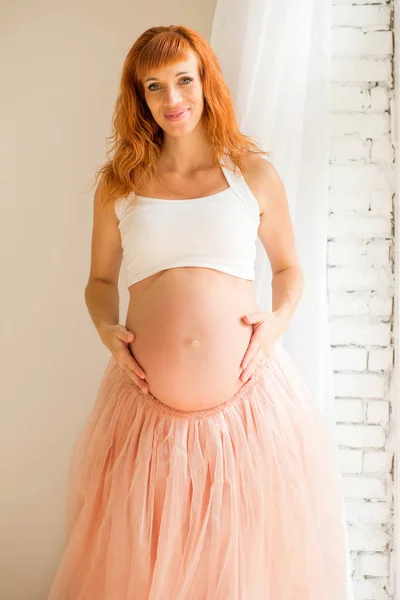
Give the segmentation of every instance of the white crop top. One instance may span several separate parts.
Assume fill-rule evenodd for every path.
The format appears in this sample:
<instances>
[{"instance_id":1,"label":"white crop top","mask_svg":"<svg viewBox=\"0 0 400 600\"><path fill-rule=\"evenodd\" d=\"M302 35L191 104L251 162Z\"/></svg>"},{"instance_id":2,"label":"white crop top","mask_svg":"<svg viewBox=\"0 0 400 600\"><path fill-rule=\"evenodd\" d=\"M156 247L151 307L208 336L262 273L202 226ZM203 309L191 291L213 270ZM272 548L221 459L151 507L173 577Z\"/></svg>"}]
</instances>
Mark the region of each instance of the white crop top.
<instances>
[{"instance_id":1,"label":"white crop top","mask_svg":"<svg viewBox=\"0 0 400 600\"><path fill-rule=\"evenodd\" d=\"M233 172L221 164L222 170L230 187L220 192L200 198L177 200L160 199L137 196L130 202L130 196L116 200L114 209L119 222L118 226L120 233L123 252L123 263L128 287L137 282L162 270L175 267L194 266L211 268L244 279L255 280L256 242L260 218L258 202L240 172Z\"/></svg>"}]
</instances>

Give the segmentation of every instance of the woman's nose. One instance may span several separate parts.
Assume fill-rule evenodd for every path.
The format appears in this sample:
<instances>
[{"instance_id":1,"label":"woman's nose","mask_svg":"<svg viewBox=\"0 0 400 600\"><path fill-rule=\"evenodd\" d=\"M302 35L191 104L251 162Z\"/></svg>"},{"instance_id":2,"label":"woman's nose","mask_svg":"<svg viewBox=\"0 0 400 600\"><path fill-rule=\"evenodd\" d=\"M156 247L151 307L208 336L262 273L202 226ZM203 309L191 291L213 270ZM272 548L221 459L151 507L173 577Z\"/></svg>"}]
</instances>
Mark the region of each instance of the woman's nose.
<instances>
[{"instance_id":1,"label":"woman's nose","mask_svg":"<svg viewBox=\"0 0 400 600\"><path fill-rule=\"evenodd\" d=\"M181 95L180 90L174 87L170 87L172 88L166 88L165 98L166 104L171 106L178 105L181 99Z\"/></svg>"}]
</instances>

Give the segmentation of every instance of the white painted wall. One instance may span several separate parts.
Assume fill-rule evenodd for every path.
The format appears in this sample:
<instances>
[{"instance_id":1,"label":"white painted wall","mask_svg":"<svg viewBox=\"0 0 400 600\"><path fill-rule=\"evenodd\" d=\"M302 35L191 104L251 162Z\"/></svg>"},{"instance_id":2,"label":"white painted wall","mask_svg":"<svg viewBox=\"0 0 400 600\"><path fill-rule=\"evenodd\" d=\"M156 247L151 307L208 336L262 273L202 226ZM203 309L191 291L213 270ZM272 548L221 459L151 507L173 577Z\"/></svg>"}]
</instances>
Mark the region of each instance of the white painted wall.
<instances>
[{"instance_id":1,"label":"white painted wall","mask_svg":"<svg viewBox=\"0 0 400 600\"><path fill-rule=\"evenodd\" d=\"M1 106L0 142L1 170L0 182L1 214L0 223L1 321L0 516L0 600L44 600L61 553L64 540L64 520L67 469L71 447L91 408L108 356L92 324L84 302L84 289L89 271L93 195L87 188L95 171L105 160L105 139L111 132L111 118L124 57L136 38L147 28L155 25L188 24L209 39L215 4L214 0L198 2L147 0L119 0L39 1L3 2L0 18ZM121 323L127 303L127 292L121 285Z\"/></svg>"},{"instance_id":2,"label":"white painted wall","mask_svg":"<svg viewBox=\"0 0 400 600\"><path fill-rule=\"evenodd\" d=\"M394 598L393 511L393 422L390 390L393 360L394 233L393 228L394 182L394 147L392 115L394 98L393 70L393 2L374 0L332 0L332 56L329 244L328 253L328 279L338 439L340 444L352 560L355 600L386 600Z\"/></svg>"}]
</instances>

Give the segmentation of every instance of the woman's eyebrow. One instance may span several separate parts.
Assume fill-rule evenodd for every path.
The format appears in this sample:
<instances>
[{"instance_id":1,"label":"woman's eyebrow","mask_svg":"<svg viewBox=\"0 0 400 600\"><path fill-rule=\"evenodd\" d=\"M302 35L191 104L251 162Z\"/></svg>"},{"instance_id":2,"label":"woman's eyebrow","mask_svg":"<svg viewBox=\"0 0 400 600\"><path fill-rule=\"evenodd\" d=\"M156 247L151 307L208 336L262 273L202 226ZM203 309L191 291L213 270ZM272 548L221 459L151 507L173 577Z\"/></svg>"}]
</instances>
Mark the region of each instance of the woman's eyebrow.
<instances>
[{"instance_id":1,"label":"woman's eyebrow","mask_svg":"<svg viewBox=\"0 0 400 600\"><path fill-rule=\"evenodd\" d=\"M149 77L144 80L144 83L146 83L151 80L155 80L159 79L153 76L151 77ZM182 71L175 74L176 77L181 75L191 73L188 71Z\"/></svg>"}]
</instances>

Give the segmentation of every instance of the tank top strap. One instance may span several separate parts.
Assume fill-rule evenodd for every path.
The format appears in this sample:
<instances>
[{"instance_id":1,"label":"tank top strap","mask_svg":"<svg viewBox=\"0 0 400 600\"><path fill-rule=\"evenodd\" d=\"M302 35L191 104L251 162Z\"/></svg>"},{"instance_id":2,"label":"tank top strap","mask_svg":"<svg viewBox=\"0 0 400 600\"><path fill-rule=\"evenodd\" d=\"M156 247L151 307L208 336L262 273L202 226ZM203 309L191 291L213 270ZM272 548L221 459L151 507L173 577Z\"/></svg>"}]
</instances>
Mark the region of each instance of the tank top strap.
<instances>
[{"instance_id":1,"label":"tank top strap","mask_svg":"<svg viewBox=\"0 0 400 600\"><path fill-rule=\"evenodd\" d=\"M246 182L240 170L236 167L234 171L230 170L235 167L227 155L225 155L224 161L232 168L230 168L220 162L221 168L231 188L242 201L251 215L256 219L260 221L259 205L255 196Z\"/></svg>"}]
</instances>

